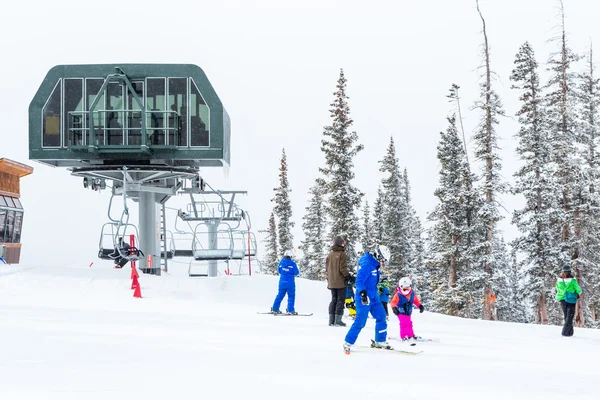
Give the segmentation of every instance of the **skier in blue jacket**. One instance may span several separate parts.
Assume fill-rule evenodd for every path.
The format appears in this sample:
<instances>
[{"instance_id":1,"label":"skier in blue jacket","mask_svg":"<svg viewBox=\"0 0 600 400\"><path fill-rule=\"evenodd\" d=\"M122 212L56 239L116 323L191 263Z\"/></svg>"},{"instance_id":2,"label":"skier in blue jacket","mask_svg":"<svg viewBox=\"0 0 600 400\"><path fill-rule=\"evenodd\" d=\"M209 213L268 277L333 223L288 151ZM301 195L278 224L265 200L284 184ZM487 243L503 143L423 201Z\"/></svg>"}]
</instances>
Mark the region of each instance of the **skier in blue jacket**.
<instances>
[{"instance_id":1,"label":"skier in blue jacket","mask_svg":"<svg viewBox=\"0 0 600 400\"><path fill-rule=\"evenodd\" d=\"M371 341L371 347L391 349L391 347L387 341L387 327L386 314L378 293L378 287L381 264L389 261L390 257L390 250L385 246L378 244L372 252L366 252L360 259L358 263L359 268L356 280L356 296L355 300L356 308L356 317L345 338L344 346L344 350L348 355L350 352L350 348L356 341L359 333L366 324L369 312L376 319L375 330L375 339Z\"/></svg>"},{"instance_id":2,"label":"skier in blue jacket","mask_svg":"<svg viewBox=\"0 0 600 400\"><path fill-rule=\"evenodd\" d=\"M283 257L278 266L278 271L280 276L278 292L270 312L277 314L281 314L280 307L282 301L286 294L288 295L287 313L297 315L294 307L295 299L295 277L299 275L299 271L297 265L292 259L294 254L293 250L286 250Z\"/></svg>"}]
</instances>

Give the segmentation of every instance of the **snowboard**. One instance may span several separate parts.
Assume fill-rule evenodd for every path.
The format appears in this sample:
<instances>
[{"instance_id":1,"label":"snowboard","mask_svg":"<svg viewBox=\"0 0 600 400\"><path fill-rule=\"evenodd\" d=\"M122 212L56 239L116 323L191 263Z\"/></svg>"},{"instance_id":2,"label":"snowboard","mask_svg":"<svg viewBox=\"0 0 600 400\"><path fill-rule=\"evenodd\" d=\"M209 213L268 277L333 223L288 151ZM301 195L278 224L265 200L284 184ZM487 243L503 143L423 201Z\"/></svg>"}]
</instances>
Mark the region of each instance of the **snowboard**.
<instances>
[{"instance_id":1,"label":"snowboard","mask_svg":"<svg viewBox=\"0 0 600 400\"><path fill-rule=\"evenodd\" d=\"M268 314L276 316L311 316L314 314L312 313L300 313L296 314L286 313L275 313L268 311L270 312L257 312L257 314L261 314L263 315Z\"/></svg>"}]
</instances>

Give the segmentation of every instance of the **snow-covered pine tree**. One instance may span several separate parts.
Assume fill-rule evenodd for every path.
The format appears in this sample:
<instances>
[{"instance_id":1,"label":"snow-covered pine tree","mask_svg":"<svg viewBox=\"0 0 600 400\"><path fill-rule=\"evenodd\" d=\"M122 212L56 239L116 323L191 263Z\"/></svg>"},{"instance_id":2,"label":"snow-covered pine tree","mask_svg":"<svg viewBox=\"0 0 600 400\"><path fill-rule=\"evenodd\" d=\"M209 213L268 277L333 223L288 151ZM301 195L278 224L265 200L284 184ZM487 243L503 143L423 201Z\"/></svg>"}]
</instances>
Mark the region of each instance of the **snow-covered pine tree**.
<instances>
[{"instance_id":1,"label":"snow-covered pine tree","mask_svg":"<svg viewBox=\"0 0 600 400\"><path fill-rule=\"evenodd\" d=\"M575 322L577 326L596 327L597 323L595 319L600 303L600 242L598 235L600 228L600 195L598 191L600 184L600 161L598 157L600 134L599 127L600 91L600 80L596 78L592 47L591 46L586 61L587 66L585 72L579 76L578 90L581 124L579 130L581 141L580 145L583 160L582 173L582 182L578 198L581 208L580 215L575 215L575 230L579 239L575 249L574 257L575 261L575 276L582 287L583 292L576 308Z\"/></svg>"},{"instance_id":2,"label":"snow-covered pine tree","mask_svg":"<svg viewBox=\"0 0 600 400\"><path fill-rule=\"evenodd\" d=\"M363 209L363 214L361 242L362 251L368 251L373 248L375 242L374 233L375 235L375 230L373 222L371 218L371 212L368 201L365 201Z\"/></svg>"},{"instance_id":3,"label":"snow-covered pine tree","mask_svg":"<svg viewBox=\"0 0 600 400\"><path fill-rule=\"evenodd\" d=\"M274 213L278 220L277 229L279 257L283 257L283 254L286 250L293 249L293 236L291 230L295 223L291 221L292 213L292 209L289 195L291 191L289 185L287 159L285 149L283 149L279 171L279 186L273 190L275 191L275 197L271 200L275 202Z\"/></svg>"},{"instance_id":4,"label":"snow-covered pine tree","mask_svg":"<svg viewBox=\"0 0 600 400\"><path fill-rule=\"evenodd\" d=\"M302 227L304 235L304 240L299 247L303 254L300 263L300 270L303 277L314 280L323 280L326 278L325 271L325 263L326 253L328 249L325 237L326 227L324 204L324 183L317 179L315 183L309 190L310 198L309 203L305 210Z\"/></svg>"},{"instance_id":5,"label":"snow-covered pine tree","mask_svg":"<svg viewBox=\"0 0 600 400\"><path fill-rule=\"evenodd\" d=\"M576 145L577 128L575 119L576 111L575 80L576 74L571 71L571 66L578 58L567 45L564 18L564 10L562 1L560 1L561 19L561 34L558 40L560 49L557 53L552 55L548 61L548 70L551 75L546 85L547 92L545 98L545 113L547 114L549 130L549 139L553 146L552 160L556 165L555 175L560 186L561 200L561 213L559 222L561 233L561 258L563 262L570 261L571 257L573 236L573 211L572 196L577 191L574 185L580 172L577 158ZM560 271L560 265L557 265L555 271Z\"/></svg>"},{"instance_id":6,"label":"snow-covered pine tree","mask_svg":"<svg viewBox=\"0 0 600 400\"><path fill-rule=\"evenodd\" d=\"M353 121L350 116L350 109L347 101L346 88L347 81L341 69L337 83L334 101L331 105L330 114L332 118L332 125L324 127L323 138L321 142L321 149L325 156L325 167L319 168L325 182L326 198L325 209L330 221L330 238L344 234L347 238L348 244L352 245L355 241L360 239L358 235L360 228L356 212L361 203L362 193L351 183L355 176L353 158L363 149L363 145L357 143L358 137L356 132L350 131Z\"/></svg>"},{"instance_id":7,"label":"snow-covered pine tree","mask_svg":"<svg viewBox=\"0 0 600 400\"><path fill-rule=\"evenodd\" d=\"M261 273L275 275L278 271L277 269L280 257L279 258L278 249L277 230L275 216L273 212L272 212L269 218L267 230L262 230L259 232L267 235L263 240L265 247L265 255L261 265Z\"/></svg>"},{"instance_id":8,"label":"snow-covered pine tree","mask_svg":"<svg viewBox=\"0 0 600 400\"><path fill-rule=\"evenodd\" d=\"M510 76L512 83L511 88L518 90L520 95L521 107L517 113L518 119L521 126L516 136L518 140L517 152L524 165L514 174L515 180L512 190L513 194L522 195L526 201L523 208L514 212L512 222L522 234L512 242L513 249L517 251L521 257L517 267L523 271L528 304L534 305L536 323L548 324L548 308L554 304L553 293L556 266L560 264L560 259L556 257L555 243L560 233L555 230L556 226L552 222L558 206L557 194L560 190L553 176L552 151L546 124L546 115L542 106L542 97L537 69L538 65L534 52L529 43L525 42L520 48L515 58L515 67Z\"/></svg>"},{"instance_id":9,"label":"snow-covered pine tree","mask_svg":"<svg viewBox=\"0 0 600 400\"><path fill-rule=\"evenodd\" d=\"M429 299L430 295L430 289L427 270L424 261L424 252L423 229L417 213L412 204L411 187L407 170L405 167L402 174L401 183L402 190L404 197L404 207L406 210L405 223L407 235L407 240L405 252L408 263L408 272L412 277L416 288L418 284L419 296L423 299Z\"/></svg>"},{"instance_id":10,"label":"snow-covered pine tree","mask_svg":"<svg viewBox=\"0 0 600 400\"><path fill-rule=\"evenodd\" d=\"M463 280L463 274L466 278L472 272L470 264L471 258L477 258L477 253L471 246L472 229L477 211L474 206L477 202L472 190L474 178L469 170L463 145L458 135L455 116L448 118L449 125L446 131L440 133L440 140L437 147L437 156L441 166L439 174L439 184L434 193L439 202L427 218L433 224L429 231L427 247L428 251L425 261L430 276L431 286L434 293L433 310L444 314L470 317L475 314L473 310L476 304L468 290L473 284L472 279ZM463 286L463 282L472 284Z\"/></svg>"},{"instance_id":11,"label":"snow-covered pine tree","mask_svg":"<svg viewBox=\"0 0 600 400\"><path fill-rule=\"evenodd\" d=\"M383 223L382 242L380 243L389 247L391 254L390 262L386 265L386 269L390 276L391 282L396 282L403 276L407 275L409 271L409 252L408 248L409 244L408 240L409 236L407 221L408 212L400 168L398 159L396 153L393 137L391 137L387 151L384 157L380 162L380 169L385 175L381 182L383 189Z\"/></svg>"},{"instance_id":12,"label":"snow-covered pine tree","mask_svg":"<svg viewBox=\"0 0 600 400\"><path fill-rule=\"evenodd\" d=\"M376 201L373 210L373 238L374 244L382 244L384 228L384 193L381 184L378 188ZM366 251L372 250L372 247L367 249L363 249Z\"/></svg>"},{"instance_id":13,"label":"snow-covered pine tree","mask_svg":"<svg viewBox=\"0 0 600 400\"><path fill-rule=\"evenodd\" d=\"M526 320L525 305L526 298L523 286L523 277L520 273L518 265L515 260L510 257L503 237L496 235L495 246L496 248L495 253L498 257L496 261L496 268L493 280L493 285L496 289L495 293L497 297L496 306L498 320L503 321L524 323L528 321Z\"/></svg>"},{"instance_id":14,"label":"snow-covered pine tree","mask_svg":"<svg viewBox=\"0 0 600 400\"><path fill-rule=\"evenodd\" d=\"M498 196L506 191L506 184L502 181L500 173L501 167L496 127L499 122L497 117L505 114L499 97L492 87L492 73L490 61L490 50L485 21L479 7L479 1L476 0L477 9L483 25L482 30L484 40L483 47L483 73L482 78L480 100L476 102L476 107L482 111L482 118L474 138L476 148L475 155L477 159L483 163L483 174L482 191L484 195L485 207L480 211L479 216L486 228L485 245L486 251L483 260L485 275L485 283L484 294L486 298L495 290L491 286L494 270L494 262L495 258L493 242L497 222L502 219L499 209ZM483 319L488 320L492 317L489 304L485 301L483 311Z\"/></svg>"},{"instance_id":15,"label":"snow-covered pine tree","mask_svg":"<svg viewBox=\"0 0 600 400\"><path fill-rule=\"evenodd\" d=\"M579 59L567 45L563 2L560 0L560 36L556 39L560 50L551 56L547 64L550 77L545 87L547 91L544 100L545 112L548 120L549 140L552 144L552 152L551 161L555 164L554 177L558 184L559 204L553 211L553 229L559 233L554 239L555 250L560 260L553 268L553 273L558 274L561 270L561 264L569 263L578 252L578 244L580 240L580 229L575 229L574 220L581 218L581 199L580 194L582 190L582 166L581 157L577 142L581 140L578 131L577 116L576 75L571 69L572 65ZM560 324L562 320L562 312L554 301L549 309L549 319L551 323ZM572 262L575 274L578 274L578 261Z\"/></svg>"}]
</instances>

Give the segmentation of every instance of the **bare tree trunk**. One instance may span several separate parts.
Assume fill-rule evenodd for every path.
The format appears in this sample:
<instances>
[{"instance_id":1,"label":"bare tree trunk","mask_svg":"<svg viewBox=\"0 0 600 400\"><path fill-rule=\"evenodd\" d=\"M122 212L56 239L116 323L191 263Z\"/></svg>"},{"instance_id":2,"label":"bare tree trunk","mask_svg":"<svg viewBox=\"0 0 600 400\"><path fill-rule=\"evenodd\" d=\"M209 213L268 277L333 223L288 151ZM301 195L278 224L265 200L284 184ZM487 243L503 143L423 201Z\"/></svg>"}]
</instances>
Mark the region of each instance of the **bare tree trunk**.
<instances>
[{"instance_id":1,"label":"bare tree trunk","mask_svg":"<svg viewBox=\"0 0 600 400\"><path fill-rule=\"evenodd\" d=\"M492 187L493 173L493 160L492 156L493 150L491 99L491 73L490 64L489 47L485 21L479 8L479 4L477 0L477 9L483 24L484 45L485 67L485 103L484 101L485 117L486 145L485 174L485 201L488 205L493 203L493 191ZM484 268L487 278L484 291L486 300L483 307L483 320L490 320L492 315L491 306L488 300L492 293L490 281L493 274L493 268L490 261L493 250L493 237L495 224L491 223L486 228L486 238L488 259L486 260Z\"/></svg>"},{"instance_id":2,"label":"bare tree trunk","mask_svg":"<svg viewBox=\"0 0 600 400\"><path fill-rule=\"evenodd\" d=\"M575 278L576 278L578 282L582 283L582 272L579 266L579 241L581 237L581 208L577 206L574 213L574 234L576 242L577 243L573 253ZM585 325L584 307L584 293L582 293L579 300L576 304L575 316L574 321L575 326L582 327Z\"/></svg>"},{"instance_id":3,"label":"bare tree trunk","mask_svg":"<svg viewBox=\"0 0 600 400\"><path fill-rule=\"evenodd\" d=\"M456 286L457 280L457 260L456 251L454 251L451 256L450 261L449 281L448 283L450 288L452 288ZM458 241L458 236L456 235L452 235L452 245L455 247Z\"/></svg>"},{"instance_id":4,"label":"bare tree trunk","mask_svg":"<svg viewBox=\"0 0 600 400\"><path fill-rule=\"evenodd\" d=\"M536 323L540 323L544 325L548 325L548 313L547 308L546 299L543 293L539 295L538 300L536 306Z\"/></svg>"}]
</instances>

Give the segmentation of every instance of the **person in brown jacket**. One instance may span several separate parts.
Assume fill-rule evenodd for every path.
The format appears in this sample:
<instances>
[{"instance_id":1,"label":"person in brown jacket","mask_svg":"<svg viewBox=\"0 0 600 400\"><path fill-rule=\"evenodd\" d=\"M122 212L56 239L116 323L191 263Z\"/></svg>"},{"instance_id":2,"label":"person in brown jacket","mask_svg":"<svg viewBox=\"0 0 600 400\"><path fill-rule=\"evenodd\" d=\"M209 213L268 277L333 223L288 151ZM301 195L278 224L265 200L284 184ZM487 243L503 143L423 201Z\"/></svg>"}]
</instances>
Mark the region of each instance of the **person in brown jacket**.
<instances>
[{"instance_id":1,"label":"person in brown jacket","mask_svg":"<svg viewBox=\"0 0 600 400\"><path fill-rule=\"evenodd\" d=\"M345 300L347 283L351 276L347 265L348 259L345 250L345 246L346 242L344 238L340 236L336 236L334 240L333 245L329 254L326 259L326 268L328 288L331 292L331 301L329 305L329 326L347 326L342 320Z\"/></svg>"}]
</instances>

